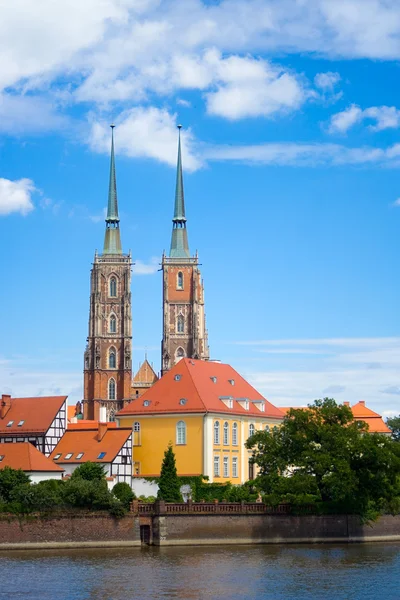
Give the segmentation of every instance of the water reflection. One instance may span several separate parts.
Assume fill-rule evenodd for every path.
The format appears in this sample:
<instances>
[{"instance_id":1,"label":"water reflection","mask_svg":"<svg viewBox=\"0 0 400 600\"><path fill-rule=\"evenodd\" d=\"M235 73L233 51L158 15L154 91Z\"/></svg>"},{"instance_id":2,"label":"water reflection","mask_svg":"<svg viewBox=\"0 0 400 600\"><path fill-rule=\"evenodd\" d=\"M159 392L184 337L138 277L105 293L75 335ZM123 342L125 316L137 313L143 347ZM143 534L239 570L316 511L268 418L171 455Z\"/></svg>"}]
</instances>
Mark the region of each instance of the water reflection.
<instances>
[{"instance_id":1,"label":"water reflection","mask_svg":"<svg viewBox=\"0 0 400 600\"><path fill-rule=\"evenodd\" d=\"M400 544L386 544L356 545L344 546L255 546L140 548L103 550L99 549L0 553L0 600L137 600L180 599L197 600L218 598L218 600L252 599L275 600L345 600L370 600L383 597L387 600L399 600Z\"/></svg>"}]
</instances>

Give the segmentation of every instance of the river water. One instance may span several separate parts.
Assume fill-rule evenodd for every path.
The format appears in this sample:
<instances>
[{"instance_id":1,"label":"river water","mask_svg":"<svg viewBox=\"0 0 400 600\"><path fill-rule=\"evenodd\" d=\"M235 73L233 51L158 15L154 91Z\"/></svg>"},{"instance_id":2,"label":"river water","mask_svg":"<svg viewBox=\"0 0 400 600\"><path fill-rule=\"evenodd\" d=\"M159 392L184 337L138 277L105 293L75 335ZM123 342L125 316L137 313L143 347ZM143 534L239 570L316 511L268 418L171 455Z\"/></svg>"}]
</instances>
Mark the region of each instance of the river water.
<instances>
[{"instance_id":1,"label":"river water","mask_svg":"<svg viewBox=\"0 0 400 600\"><path fill-rule=\"evenodd\" d=\"M400 600L400 544L373 544L294 546L183 547L46 551L0 552L0 600L100 600L207 599L230 600L236 599L261 600L354 600Z\"/></svg>"}]
</instances>

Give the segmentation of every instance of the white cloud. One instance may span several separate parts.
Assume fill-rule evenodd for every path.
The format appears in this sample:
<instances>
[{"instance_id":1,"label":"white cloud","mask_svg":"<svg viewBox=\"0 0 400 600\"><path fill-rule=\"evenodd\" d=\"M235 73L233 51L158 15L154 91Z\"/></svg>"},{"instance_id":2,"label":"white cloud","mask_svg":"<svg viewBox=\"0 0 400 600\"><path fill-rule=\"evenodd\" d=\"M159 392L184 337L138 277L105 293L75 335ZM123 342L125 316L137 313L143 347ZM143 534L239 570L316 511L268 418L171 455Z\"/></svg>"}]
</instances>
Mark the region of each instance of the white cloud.
<instances>
[{"instance_id":1,"label":"white cloud","mask_svg":"<svg viewBox=\"0 0 400 600\"><path fill-rule=\"evenodd\" d=\"M392 205L392 206L396 207L400 207L400 198L399 198L393 202Z\"/></svg>"},{"instance_id":2,"label":"white cloud","mask_svg":"<svg viewBox=\"0 0 400 600\"><path fill-rule=\"evenodd\" d=\"M25 216L34 209L32 198L32 195L36 190L35 186L32 180L25 178L19 180L13 181L4 178L0 178L0 215L4 216L13 213L19 213Z\"/></svg>"},{"instance_id":3,"label":"white cloud","mask_svg":"<svg viewBox=\"0 0 400 600\"><path fill-rule=\"evenodd\" d=\"M115 133L117 152L132 157L152 158L168 164L172 166L176 165L177 155L177 124L176 115L170 114L167 110L154 107L143 108L137 107L123 112L115 121L116 126ZM89 139L89 143L92 149L99 152L109 152L110 140L109 123L104 120L97 120L93 117ZM190 171L198 169L201 165L201 161L194 147L194 138L189 130L182 130L182 158L185 170Z\"/></svg>"},{"instance_id":4,"label":"white cloud","mask_svg":"<svg viewBox=\"0 0 400 600\"><path fill-rule=\"evenodd\" d=\"M144 262L140 260L136 260L133 266L132 271L134 275L150 275L156 273L160 268L160 262L161 262L159 257L152 257L148 262Z\"/></svg>"},{"instance_id":5,"label":"white cloud","mask_svg":"<svg viewBox=\"0 0 400 600\"><path fill-rule=\"evenodd\" d=\"M177 98L176 100L176 104L187 108L191 107L191 102L185 99L181 98Z\"/></svg>"},{"instance_id":6,"label":"white cloud","mask_svg":"<svg viewBox=\"0 0 400 600\"><path fill-rule=\"evenodd\" d=\"M358 106L353 104L347 109L332 116L330 122L328 129L329 133L345 133L356 124L365 121L374 121L374 124L370 124L369 127L372 131L379 131L390 128L396 128L400 127L400 111L394 107L383 106L377 107L370 107L363 110Z\"/></svg>"},{"instance_id":7,"label":"white cloud","mask_svg":"<svg viewBox=\"0 0 400 600\"><path fill-rule=\"evenodd\" d=\"M275 369L268 368L261 370L248 369L246 374L253 385L275 404L283 406L298 405L305 405L317 398L328 394L340 401L349 400L352 404L363 398L369 407L382 413L388 414L393 410L398 412L398 395L400 391L400 337L390 338L349 338L286 340L271 340L243 342L256 357L263 349L283 351L279 353L279 366ZM269 356L265 364L272 364ZM295 355L291 354L293 350L299 351ZM305 351L301 358L301 350ZM287 357L282 353L287 351Z\"/></svg>"},{"instance_id":8,"label":"white cloud","mask_svg":"<svg viewBox=\"0 0 400 600\"><path fill-rule=\"evenodd\" d=\"M337 83L341 80L340 74L336 72L321 72L316 75L314 79L315 87L319 88L325 92L328 91L332 91L335 87Z\"/></svg>"}]
</instances>

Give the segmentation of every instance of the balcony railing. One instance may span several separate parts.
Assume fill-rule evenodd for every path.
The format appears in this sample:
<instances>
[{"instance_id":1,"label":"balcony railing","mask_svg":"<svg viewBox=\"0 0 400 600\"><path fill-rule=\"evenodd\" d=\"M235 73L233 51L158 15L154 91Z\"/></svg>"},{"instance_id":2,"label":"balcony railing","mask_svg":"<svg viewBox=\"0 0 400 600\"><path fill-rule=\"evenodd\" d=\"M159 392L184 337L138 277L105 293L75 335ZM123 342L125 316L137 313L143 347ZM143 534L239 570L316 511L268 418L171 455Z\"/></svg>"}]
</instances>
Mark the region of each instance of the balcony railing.
<instances>
[{"instance_id":1,"label":"balcony railing","mask_svg":"<svg viewBox=\"0 0 400 600\"><path fill-rule=\"evenodd\" d=\"M196 503L189 501L186 503L166 503L161 500L151 503L141 502L136 500L132 502L131 509L133 513L141 515L196 514L255 514L278 515L284 515L293 514L294 510L293 506L289 504L281 504L274 506L269 506L263 503L247 503L241 502L237 503L219 502L204 502ZM295 514L312 514L315 508L312 504L300 507L296 507Z\"/></svg>"}]
</instances>

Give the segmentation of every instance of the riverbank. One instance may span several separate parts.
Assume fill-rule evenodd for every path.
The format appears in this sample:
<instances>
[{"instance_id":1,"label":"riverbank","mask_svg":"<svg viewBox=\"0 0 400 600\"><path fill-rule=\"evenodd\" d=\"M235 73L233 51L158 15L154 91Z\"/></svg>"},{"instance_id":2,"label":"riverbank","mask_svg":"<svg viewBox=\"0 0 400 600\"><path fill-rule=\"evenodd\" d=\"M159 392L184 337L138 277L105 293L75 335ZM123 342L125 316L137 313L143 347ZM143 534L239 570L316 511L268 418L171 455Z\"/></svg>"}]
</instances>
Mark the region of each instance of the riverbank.
<instances>
[{"instance_id":1,"label":"riverbank","mask_svg":"<svg viewBox=\"0 0 400 600\"><path fill-rule=\"evenodd\" d=\"M363 524L358 517L353 515L298 516L277 514L209 514L205 513L169 514L129 514L119 519L100 513L78 513L53 517L33 516L19 518L9 515L2 515L0 519L0 550L83 548L107 548L130 547L145 545L161 546L246 545L312 544L382 542L400 542L400 515L394 516L385 515L373 523Z\"/></svg>"}]
</instances>

